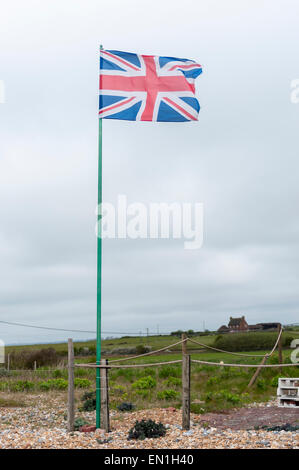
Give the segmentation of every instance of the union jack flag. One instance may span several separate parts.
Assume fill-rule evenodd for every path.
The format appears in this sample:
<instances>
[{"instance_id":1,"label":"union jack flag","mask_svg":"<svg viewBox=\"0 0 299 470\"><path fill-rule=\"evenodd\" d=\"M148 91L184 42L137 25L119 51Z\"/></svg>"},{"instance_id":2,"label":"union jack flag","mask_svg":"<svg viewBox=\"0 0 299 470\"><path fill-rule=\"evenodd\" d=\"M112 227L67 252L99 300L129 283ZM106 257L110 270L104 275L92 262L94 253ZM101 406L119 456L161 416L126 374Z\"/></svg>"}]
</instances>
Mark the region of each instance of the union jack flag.
<instances>
[{"instance_id":1,"label":"union jack flag","mask_svg":"<svg viewBox=\"0 0 299 470\"><path fill-rule=\"evenodd\" d=\"M193 121L197 120L200 107L195 94L195 80L202 72L202 66L192 60L170 57L143 55L112 50L100 50L100 85L99 118L139 121L159 121L170 122Z\"/></svg>"}]
</instances>

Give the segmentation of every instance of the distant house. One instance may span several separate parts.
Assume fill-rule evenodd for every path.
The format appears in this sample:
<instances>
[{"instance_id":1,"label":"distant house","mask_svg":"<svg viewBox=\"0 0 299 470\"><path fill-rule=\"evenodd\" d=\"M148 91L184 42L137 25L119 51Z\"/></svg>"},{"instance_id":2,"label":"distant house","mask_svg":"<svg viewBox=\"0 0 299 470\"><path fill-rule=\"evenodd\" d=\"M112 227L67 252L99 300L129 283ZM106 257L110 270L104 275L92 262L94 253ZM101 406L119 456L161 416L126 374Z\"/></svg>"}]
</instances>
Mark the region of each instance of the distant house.
<instances>
[{"instance_id":1,"label":"distant house","mask_svg":"<svg viewBox=\"0 0 299 470\"><path fill-rule=\"evenodd\" d=\"M235 317L237 318L230 317L230 322L229 320L228 326L223 325L217 330L221 334L226 333L243 332L266 331L274 331L279 327L280 323L262 323L250 325L245 321L245 316L240 317Z\"/></svg>"},{"instance_id":2,"label":"distant house","mask_svg":"<svg viewBox=\"0 0 299 470\"><path fill-rule=\"evenodd\" d=\"M218 330L218 331L220 334L223 333L229 333L230 330L229 329L226 325L222 325Z\"/></svg>"},{"instance_id":3,"label":"distant house","mask_svg":"<svg viewBox=\"0 0 299 470\"><path fill-rule=\"evenodd\" d=\"M240 332L248 331L249 327L245 319L245 316L241 316L243 317L236 318L230 317L230 320L228 326L230 332Z\"/></svg>"},{"instance_id":4,"label":"distant house","mask_svg":"<svg viewBox=\"0 0 299 470\"><path fill-rule=\"evenodd\" d=\"M276 323L261 323L257 325L259 326L264 330L270 331L270 330L274 331L278 329L280 327L280 323L274 322Z\"/></svg>"},{"instance_id":5,"label":"distant house","mask_svg":"<svg viewBox=\"0 0 299 470\"><path fill-rule=\"evenodd\" d=\"M259 331L263 330L263 326L260 324L256 324L254 325L248 325L249 331Z\"/></svg>"}]
</instances>

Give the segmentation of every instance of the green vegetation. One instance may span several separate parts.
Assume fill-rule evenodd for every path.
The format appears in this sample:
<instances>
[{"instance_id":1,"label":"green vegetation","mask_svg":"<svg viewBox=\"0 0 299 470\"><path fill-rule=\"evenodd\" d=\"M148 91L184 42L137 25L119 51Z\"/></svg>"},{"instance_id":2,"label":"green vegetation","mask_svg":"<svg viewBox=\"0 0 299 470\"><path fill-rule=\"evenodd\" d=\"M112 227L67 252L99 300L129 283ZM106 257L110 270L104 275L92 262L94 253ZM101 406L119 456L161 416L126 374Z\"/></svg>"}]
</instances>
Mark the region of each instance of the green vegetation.
<instances>
[{"instance_id":1,"label":"green vegetation","mask_svg":"<svg viewBox=\"0 0 299 470\"><path fill-rule=\"evenodd\" d=\"M82 406L78 409L81 411L94 411L96 408L96 392L94 391L90 392L85 392L81 398L82 404Z\"/></svg>"},{"instance_id":2,"label":"green vegetation","mask_svg":"<svg viewBox=\"0 0 299 470\"><path fill-rule=\"evenodd\" d=\"M156 387L156 380L151 376L147 376L142 378L141 378L132 384L132 389L143 390L147 390Z\"/></svg>"},{"instance_id":3,"label":"green vegetation","mask_svg":"<svg viewBox=\"0 0 299 470\"><path fill-rule=\"evenodd\" d=\"M128 440L135 439L139 440L143 440L146 438L157 438L166 435L166 430L165 426L161 422L157 423L150 419L146 420L136 421L134 426L129 430Z\"/></svg>"},{"instance_id":4,"label":"green vegetation","mask_svg":"<svg viewBox=\"0 0 299 470\"><path fill-rule=\"evenodd\" d=\"M263 350L267 349L270 351L275 344L277 337L277 332L248 332L250 333L232 334L218 335L215 340L213 346L226 351L232 351L230 352L251 350L253 351L258 350ZM282 333L282 343L283 347L289 347L291 342L295 337L291 334Z\"/></svg>"},{"instance_id":5,"label":"green vegetation","mask_svg":"<svg viewBox=\"0 0 299 470\"><path fill-rule=\"evenodd\" d=\"M135 405L130 402L123 402L117 406L117 409L120 411L128 412L129 411L133 411L135 409Z\"/></svg>"},{"instance_id":6,"label":"green vegetation","mask_svg":"<svg viewBox=\"0 0 299 470\"><path fill-rule=\"evenodd\" d=\"M173 389L166 389L157 393L157 396L159 400L172 400L178 397L179 396L179 392Z\"/></svg>"},{"instance_id":7,"label":"green vegetation","mask_svg":"<svg viewBox=\"0 0 299 470\"><path fill-rule=\"evenodd\" d=\"M18 351L12 351L10 354L10 367L13 369L33 369L35 362L39 367L44 366L53 365L57 365L59 359L56 350L53 348L43 348L45 349L32 350L26 349L22 349Z\"/></svg>"},{"instance_id":8,"label":"green vegetation","mask_svg":"<svg viewBox=\"0 0 299 470\"><path fill-rule=\"evenodd\" d=\"M24 402L20 400L17 400L9 398L0 398L0 409L1 407L10 408L15 408L22 407L26 406Z\"/></svg>"},{"instance_id":9,"label":"green vegetation","mask_svg":"<svg viewBox=\"0 0 299 470\"><path fill-rule=\"evenodd\" d=\"M276 369L269 368L262 370L254 386L248 390L247 386L255 370L251 368L222 368L209 365L192 363L191 374L191 411L198 413L221 410L242 406L254 401L265 401L275 396L279 376L298 376L298 367L285 367L282 374ZM155 367L119 369L114 368L109 371L109 392L111 409L118 409L124 403L133 403L137 410L164 406L181 407L181 364L167 364ZM22 347L15 349L15 357L18 361L18 369L22 361L28 366L39 356L44 362L43 366L38 363L38 369L15 370L12 361L10 372L0 368L0 386L1 398L6 399L8 393L17 393L19 398L26 399L25 393L35 394L54 391L65 395L67 387L66 353L67 349L65 344ZM194 339L206 344L214 344L222 349L234 351L240 349L248 354L257 354L261 356L272 349L277 336L276 332L254 332L241 334L193 336ZM103 347L108 353L123 348L133 348L143 354L146 348L159 349L177 341L175 336L156 336L146 338L146 344L141 344L141 338L123 338L103 341ZM95 409L95 369L75 367L76 398L82 399L81 410L90 411ZM262 357L238 357L230 354L201 349L196 344L188 343L188 350L194 359L206 361L245 364L260 364ZM151 364L181 359L181 347L179 344L174 350L135 359L131 361L125 361L119 364ZM76 364L94 362L94 342L76 343ZM295 330L291 332L284 332L283 338L284 344L283 357L284 363L289 363L292 350L287 348L291 337L299 337L299 331ZM278 356L277 352L268 360L269 364L278 364ZM48 351L53 347L55 354Z\"/></svg>"},{"instance_id":10,"label":"green vegetation","mask_svg":"<svg viewBox=\"0 0 299 470\"><path fill-rule=\"evenodd\" d=\"M90 424L90 423L83 418L79 417L80 418L76 418L74 422L74 427L75 431L79 431L79 430L82 426Z\"/></svg>"}]
</instances>

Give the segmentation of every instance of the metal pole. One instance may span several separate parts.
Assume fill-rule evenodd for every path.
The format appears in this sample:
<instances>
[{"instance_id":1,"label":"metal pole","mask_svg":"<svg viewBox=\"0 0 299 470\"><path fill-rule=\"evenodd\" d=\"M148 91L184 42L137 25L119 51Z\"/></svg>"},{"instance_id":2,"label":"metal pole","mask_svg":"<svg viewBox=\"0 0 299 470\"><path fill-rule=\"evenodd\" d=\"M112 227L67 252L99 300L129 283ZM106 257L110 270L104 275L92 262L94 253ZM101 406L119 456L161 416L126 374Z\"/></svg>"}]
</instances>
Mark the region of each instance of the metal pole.
<instances>
[{"instance_id":1,"label":"metal pole","mask_svg":"<svg viewBox=\"0 0 299 470\"><path fill-rule=\"evenodd\" d=\"M97 235L97 327L96 350L96 364L100 366L101 358L101 303L102 269L102 248L101 219L97 221L98 232ZM99 119L98 140L98 208L102 203L102 119ZM101 422L101 387L100 368L96 368L96 428L100 428ZM104 48L100 45L100 51Z\"/></svg>"}]
</instances>

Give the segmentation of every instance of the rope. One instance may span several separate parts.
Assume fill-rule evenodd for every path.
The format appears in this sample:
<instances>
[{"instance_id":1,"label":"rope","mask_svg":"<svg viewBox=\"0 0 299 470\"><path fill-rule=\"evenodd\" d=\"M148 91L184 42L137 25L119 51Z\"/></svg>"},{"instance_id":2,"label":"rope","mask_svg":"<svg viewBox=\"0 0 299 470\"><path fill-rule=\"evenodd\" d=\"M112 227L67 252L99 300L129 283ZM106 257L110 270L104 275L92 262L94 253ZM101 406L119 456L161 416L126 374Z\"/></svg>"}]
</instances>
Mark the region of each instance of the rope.
<instances>
[{"instance_id":1,"label":"rope","mask_svg":"<svg viewBox=\"0 0 299 470\"><path fill-rule=\"evenodd\" d=\"M282 334L283 329L281 328L274 346L270 353L262 354L264 355L253 354L239 353L228 351L227 351L213 347L209 345L204 345L204 344L194 340L190 338L188 338L188 340L194 343L204 347L210 349L220 352L226 353L232 355L238 356L253 357L263 357L267 356L268 357L272 356L272 355L276 349Z\"/></svg>"},{"instance_id":2,"label":"rope","mask_svg":"<svg viewBox=\"0 0 299 470\"><path fill-rule=\"evenodd\" d=\"M192 362L208 365L224 367L232 367L257 368L286 367L299 366L299 363L293 364L295 363L287 364L274 364L270 365L252 364L232 364L213 362L203 361L192 359Z\"/></svg>"},{"instance_id":3,"label":"rope","mask_svg":"<svg viewBox=\"0 0 299 470\"><path fill-rule=\"evenodd\" d=\"M154 354L165 350L173 347L179 344L186 342L188 339L189 338L185 338L185 339L171 345L165 347L158 350L153 351L145 353L140 355L134 356L128 358L124 358L116 359L109 362L125 361L145 356Z\"/></svg>"},{"instance_id":4,"label":"rope","mask_svg":"<svg viewBox=\"0 0 299 470\"><path fill-rule=\"evenodd\" d=\"M255 357L264 357L264 353L263 355L252 355L243 353L239 353L227 351L213 347L209 345L205 345L189 338L188 337L189 341L205 347L206 348L211 349L216 351L225 353L238 356Z\"/></svg>"},{"instance_id":5,"label":"rope","mask_svg":"<svg viewBox=\"0 0 299 470\"><path fill-rule=\"evenodd\" d=\"M281 328L283 327L281 327L277 340L272 350L269 355L269 356L273 356L272 355L277 347L282 334L283 329Z\"/></svg>"},{"instance_id":6,"label":"rope","mask_svg":"<svg viewBox=\"0 0 299 470\"><path fill-rule=\"evenodd\" d=\"M181 360L176 360L174 361L170 361L158 363L142 364L121 365L108 365L86 364L81 364L79 365L75 364L75 367L97 368L124 368L143 367L150 367L163 365L180 363L183 361Z\"/></svg>"}]
</instances>

